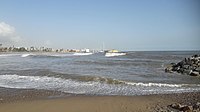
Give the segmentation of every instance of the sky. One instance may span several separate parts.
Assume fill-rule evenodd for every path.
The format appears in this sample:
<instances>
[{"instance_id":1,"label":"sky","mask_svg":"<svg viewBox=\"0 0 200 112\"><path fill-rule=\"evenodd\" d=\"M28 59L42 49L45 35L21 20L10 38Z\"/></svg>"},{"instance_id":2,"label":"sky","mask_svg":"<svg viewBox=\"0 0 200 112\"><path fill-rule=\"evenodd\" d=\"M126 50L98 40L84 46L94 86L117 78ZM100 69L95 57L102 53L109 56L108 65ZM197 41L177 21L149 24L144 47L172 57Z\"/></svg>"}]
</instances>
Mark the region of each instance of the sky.
<instances>
[{"instance_id":1,"label":"sky","mask_svg":"<svg viewBox=\"0 0 200 112\"><path fill-rule=\"evenodd\" d=\"M74 48L78 49L83 48L98 49L102 49L103 42L105 49L113 49L137 51L150 51L185 50L200 50L200 0L0 0L0 43L6 46L14 45L17 46L24 46L28 47L33 46L41 46L57 48L67 48L71 49Z\"/></svg>"}]
</instances>

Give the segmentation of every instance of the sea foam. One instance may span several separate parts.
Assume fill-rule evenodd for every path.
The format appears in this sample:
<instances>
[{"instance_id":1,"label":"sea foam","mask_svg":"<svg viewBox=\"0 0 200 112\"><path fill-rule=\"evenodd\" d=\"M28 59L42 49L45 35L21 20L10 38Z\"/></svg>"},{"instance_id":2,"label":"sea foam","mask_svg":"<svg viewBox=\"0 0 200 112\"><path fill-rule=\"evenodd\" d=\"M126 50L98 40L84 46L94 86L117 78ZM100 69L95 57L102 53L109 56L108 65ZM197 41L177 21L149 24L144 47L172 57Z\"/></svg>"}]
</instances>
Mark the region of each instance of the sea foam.
<instances>
[{"instance_id":1,"label":"sea foam","mask_svg":"<svg viewBox=\"0 0 200 112\"><path fill-rule=\"evenodd\" d=\"M193 84L174 84L154 83L146 83L138 82L140 83L127 82L124 84L110 84L102 82L97 81L80 81L69 79L58 78L54 77L42 76L22 76L15 74L11 75L0 75L0 85L1 87L14 88L23 88L32 89L30 88L39 89L54 90L61 91L69 93L82 94L86 94L107 95L131 95L152 94L164 93L179 92L183 92L198 91L200 90L199 85Z\"/></svg>"}]
</instances>

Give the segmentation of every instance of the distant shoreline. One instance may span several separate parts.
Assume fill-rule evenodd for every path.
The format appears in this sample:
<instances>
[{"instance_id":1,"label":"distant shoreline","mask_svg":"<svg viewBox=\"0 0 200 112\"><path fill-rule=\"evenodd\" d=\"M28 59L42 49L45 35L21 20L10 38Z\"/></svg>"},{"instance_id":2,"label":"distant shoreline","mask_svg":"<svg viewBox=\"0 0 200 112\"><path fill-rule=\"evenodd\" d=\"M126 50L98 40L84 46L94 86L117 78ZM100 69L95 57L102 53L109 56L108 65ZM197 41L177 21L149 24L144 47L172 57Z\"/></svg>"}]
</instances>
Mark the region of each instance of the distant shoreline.
<instances>
[{"instance_id":1,"label":"distant shoreline","mask_svg":"<svg viewBox=\"0 0 200 112\"><path fill-rule=\"evenodd\" d=\"M168 50L164 51L166 50L160 51L161 50L156 51L158 50L147 51L143 50L145 51L140 50L142 51L137 50L139 51L135 50L136 51L132 50L134 51L129 50L125 51L127 50L121 50L124 52L199 52L200 54L200 50ZM0 53L77 53L75 51L73 52L59 52L53 51L49 52L43 51L6 51L4 52L0 51Z\"/></svg>"}]
</instances>

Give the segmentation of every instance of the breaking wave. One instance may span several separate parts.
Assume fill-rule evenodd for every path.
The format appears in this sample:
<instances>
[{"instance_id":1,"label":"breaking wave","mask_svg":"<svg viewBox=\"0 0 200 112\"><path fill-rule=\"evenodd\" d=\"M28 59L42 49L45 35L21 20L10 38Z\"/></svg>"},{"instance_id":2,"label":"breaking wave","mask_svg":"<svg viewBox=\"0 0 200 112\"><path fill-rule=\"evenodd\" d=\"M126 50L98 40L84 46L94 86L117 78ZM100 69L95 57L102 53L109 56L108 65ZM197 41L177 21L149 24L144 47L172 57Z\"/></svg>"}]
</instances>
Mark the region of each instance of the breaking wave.
<instances>
[{"instance_id":1,"label":"breaking wave","mask_svg":"<svg viewBox=\"0 0 200 112\"><path fill-rule=\"evenodd\" d=\"M114 79L96 77L84 78L88 80L86 80L85 81L83 77L78 79L74 78L62 78L58 77L40 76L22 76L14 74L12 75L0 75L0 85L1 87L14 88L23 88L32 89L30 88L39 89L54 90L77 94L86 94L107 95L136 95L151 94L170 93L175 92L173 93L182 92L200 91L200 85L194 84L176 84L156 83L149 83L135 82L131 82L121 81Z\"/></svg>"},{"instance_id":2,"label":"breaking wave","mask_svg":"<svg viewBox=\"0 0 200 112\"><path fill-rule=\"evenodd\" d=\"M15 56L19 56L21 54L0 54L0 57L8 57Z\"/></svg>"},{"instance_id":3,"label":"breaking wave","mask_svg":"<svg viewBox=\"0 0 200 112\"><path fill-rule=\"evenodd\" d=\"M23 54L20 56L24 58L27 57L31 57L29 56L34 57L45 57L43 58L48 57L61 57L74 56L70 53L62 54L34 54L31 53L27 54Z\"/></svg>"},{"instance_id":4,"label":"breaking wave","mask_svg":"<svg viewBox=\"0 0 200 112\"><path fill-rule=\"evenodd\" d=\"M35 55L33 54L22 54L21 57L27 57L31 55Z\"/></svg>"},{"instance_id":5,"label":"breaking wave","mask_svg":"<svg viewBox=\"0 0 200 112\"><path fill-rule=\"evenodd\" d=\"M199 86L200 88L200 85L196 84L175 84L161 83L157 83L149 82L151 83L136 82L132 82L119 80L115 79L102 77L94 76L80 76L77 78L76 76L76 80L74 77L75 80L86 81L92 81L104 83L111 84L122 84L136 86L144 86L148 87L149 85L149 87L153 86L158 87L176 87L191 86Z\"/></svg>"}]
</instances>

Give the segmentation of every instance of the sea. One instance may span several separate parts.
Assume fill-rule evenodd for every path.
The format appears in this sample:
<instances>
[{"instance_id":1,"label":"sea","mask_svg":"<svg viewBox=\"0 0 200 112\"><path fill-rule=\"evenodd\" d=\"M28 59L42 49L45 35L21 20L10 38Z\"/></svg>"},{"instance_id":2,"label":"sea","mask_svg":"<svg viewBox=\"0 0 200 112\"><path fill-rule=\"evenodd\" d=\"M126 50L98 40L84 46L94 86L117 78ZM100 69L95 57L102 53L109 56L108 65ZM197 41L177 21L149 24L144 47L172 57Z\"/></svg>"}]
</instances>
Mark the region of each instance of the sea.
<instances>
[{"instance_id":1,"label":"sea","mask_svg":"<svg viewBox=\"0 0 200 112\"><path fill-rule=\"evenodd\" d=\"M105 57L105 54L101 53L95 53L91 55L75 55L72 53L40 53L36 52L10 53L0 53L0 87L6 88L21 89L37 89L59 91L67 93L75 94L94 95L115 95L126 96L139 95L162 94L174 93L193 92L200 92L200 78L181 74L177 73L165 73L165 67L172 63L176 63L195 54L200 54L199 51L134 51L129 51L126 55L122 56L110 57Z\"/></svg>"}]
</instances>

